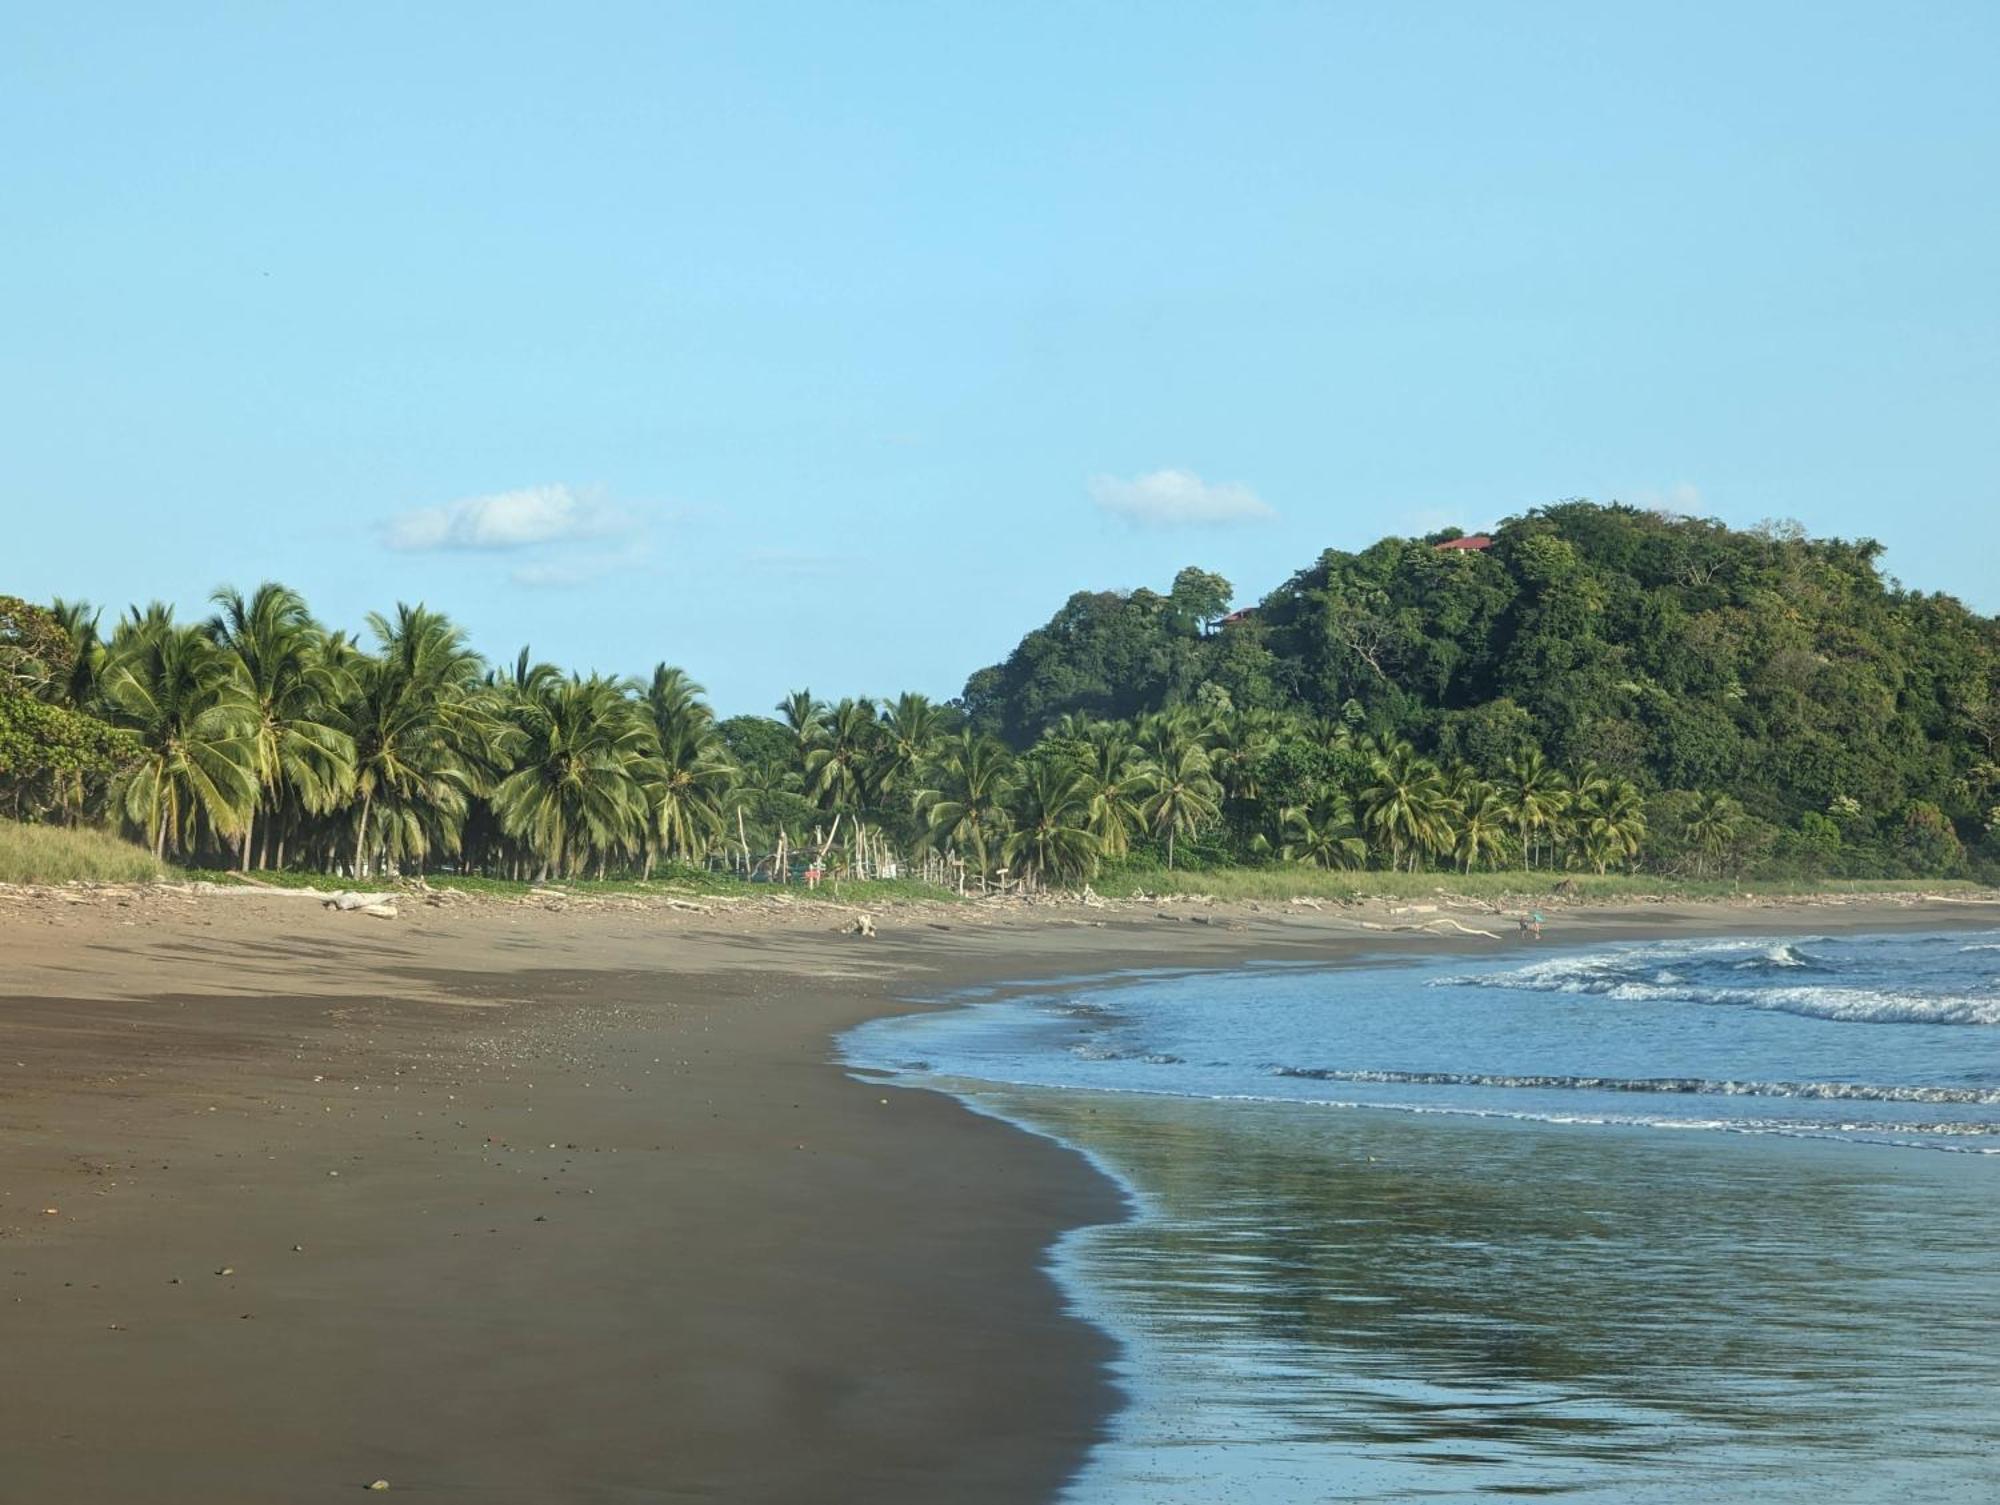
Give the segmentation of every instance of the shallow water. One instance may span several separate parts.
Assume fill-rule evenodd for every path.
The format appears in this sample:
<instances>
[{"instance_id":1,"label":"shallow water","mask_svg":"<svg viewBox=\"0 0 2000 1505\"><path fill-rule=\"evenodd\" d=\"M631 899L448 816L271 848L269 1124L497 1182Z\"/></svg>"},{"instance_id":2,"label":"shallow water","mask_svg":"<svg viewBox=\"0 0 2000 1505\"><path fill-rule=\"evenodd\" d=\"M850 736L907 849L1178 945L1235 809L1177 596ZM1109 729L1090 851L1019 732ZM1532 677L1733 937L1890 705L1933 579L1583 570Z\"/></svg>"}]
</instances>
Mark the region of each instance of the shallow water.
<instances>
[{"instance_id":1,"label":"shallow water","mask_svg":"<svg viewBox=\"0 0 2000 1505\"><path fill-rule=\"evenodd\" d=\"M849 1039L850 1060L935 1086L1079 1147L1128 1185L1138 1216L1067 1238L1054 1263L1078 1310L1122 1338L1129 1404L1066 1497L1077 1502L1271 1501L1558 1494L1593 1501L1992 1499L2000 1461L2000 1114L2000 955L1990 936L1697 943L1509 954L1500 962L1238 972L1121 980L867 1026Z\"/></svg>"}]
</instances>

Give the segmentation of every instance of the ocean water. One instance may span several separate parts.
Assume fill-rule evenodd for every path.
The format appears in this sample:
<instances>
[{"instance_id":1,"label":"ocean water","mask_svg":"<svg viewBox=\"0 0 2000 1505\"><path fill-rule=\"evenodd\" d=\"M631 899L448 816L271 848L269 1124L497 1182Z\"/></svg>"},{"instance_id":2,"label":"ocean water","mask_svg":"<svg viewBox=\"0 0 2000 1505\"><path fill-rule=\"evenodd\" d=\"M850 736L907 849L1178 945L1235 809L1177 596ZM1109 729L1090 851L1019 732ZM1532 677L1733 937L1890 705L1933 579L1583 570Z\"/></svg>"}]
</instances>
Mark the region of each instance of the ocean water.
<instances>
[{"instance_id":1,"label":"ocean water","mask_svg":"<svg viewBox=\"0 0 2000 1505\"><path fill-rule=\"evenodd\" d=\"M844 1042L851 1065L946 1092L1083 1151L1129 1191L1132 1219L1068 1235L1052 1264L1075 1309L1119 1338L1125 1407L1064 1498L1078 1504L1553 1496L1593 1502L1995 1500L2000 1481L2000 934L1693 941L1568 949L1509 945L1489 959L1130 975L964 998L962 1008L865 1025Z\"/></svg>"}]
</instances>

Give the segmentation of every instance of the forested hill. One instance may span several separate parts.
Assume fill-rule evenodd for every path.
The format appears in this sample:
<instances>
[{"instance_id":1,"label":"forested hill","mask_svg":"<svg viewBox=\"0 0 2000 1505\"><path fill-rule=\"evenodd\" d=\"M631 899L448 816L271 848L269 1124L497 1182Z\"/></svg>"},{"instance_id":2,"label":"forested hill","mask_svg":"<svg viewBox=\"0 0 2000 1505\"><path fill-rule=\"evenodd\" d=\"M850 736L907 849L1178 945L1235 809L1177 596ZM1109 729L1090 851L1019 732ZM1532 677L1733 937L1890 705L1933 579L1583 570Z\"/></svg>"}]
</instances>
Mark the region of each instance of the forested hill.
<instances>
[{"instance_id":1,"label":"forested hill","mask_svg":"<svg viewBox=\"0 0 2000 1505\"><path fill-rule=\"evenodd\" d=\"M1878 573L1879 544L1808 538L1791 525L1738 532L1715 522L1574 501L1506 520L1485 547L1447 546L1456 529L1421 539L1388 538L1357 554L1330 549L1252 608L1226 617L1229 583L1197 569L1183 570L1169 592L1079 593L1000 664L973 674L963 697L973 723L1023 747L1067 713L1120 718L1176 706L1300 711L1487 769L1532 746L1565 766L1593 766L1652 790L1714 790L1735 794L1755 815L1791 826L1811 812L1895 814L1925 804L1977 829L1995 800L2000 731L2000 625L1946 596L1906 591Z\"/></svg>"}]
</instances>

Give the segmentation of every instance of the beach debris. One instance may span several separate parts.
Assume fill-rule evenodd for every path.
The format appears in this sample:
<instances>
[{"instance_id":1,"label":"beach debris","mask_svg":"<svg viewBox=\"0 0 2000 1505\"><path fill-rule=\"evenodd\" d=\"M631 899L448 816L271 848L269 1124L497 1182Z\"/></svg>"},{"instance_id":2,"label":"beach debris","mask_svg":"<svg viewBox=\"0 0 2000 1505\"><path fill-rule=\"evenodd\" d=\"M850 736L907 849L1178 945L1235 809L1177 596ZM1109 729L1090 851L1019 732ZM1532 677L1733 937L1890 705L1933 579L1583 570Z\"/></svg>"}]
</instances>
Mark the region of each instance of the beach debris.
<instances>
[{"instance_id":1,"label":"beach debris","mask_svg":"<svg viewBox=\"0 0 2000 1505\"><path fill-rule=\"evenodd\" d=\"M876 935L876 929L872 918L865 914L858 916L846 929L845 933L871 938Z\"/></svg>"},{"instance_id":2,"label":"beach debris","mask_svg":"<svg viewBox=\"0 0 2000 1505\"><path fill-rule=\"evenodd\" d=\"M215 1273L219 1276L232 1276L236 1273L232 1267L225 1266L217 1269Z\"/></svg>"},{"instance_id":3,"label":"beach debris","mask_svg":"<svg viewBox=\"0 0 2000 1505\"><path fill-rule=\"evenodd\" d=\"M1496 940L1502 939L1494 932L1476 927L1468 926L1450 917L1441 917L1424 923L1426 928L1442 925L1449 926L1461 933Z\"/></svg>"},{"instance_id":4,"label":"beach debris","mask_svg":"<svg viewBox=\"0 0 2000 1505\"><path fill-rule=\"evenodd\" d=\"M366 1486L367 1490L377 1492L389 1490L391 1486L386 1479L376 1479Z\"/></svg>"},{"instance_id":5,"label":"beach debris","mask_svg":"<svg viewBox=\"0 0 2000 1505\"><path fill-rule=\"evenodd\" d=\"M322 907L341 912L351 912L382 918L397 918L396 901L392 895L358 893L343 891L326 897Z\"/></svg>"}]
</instances>

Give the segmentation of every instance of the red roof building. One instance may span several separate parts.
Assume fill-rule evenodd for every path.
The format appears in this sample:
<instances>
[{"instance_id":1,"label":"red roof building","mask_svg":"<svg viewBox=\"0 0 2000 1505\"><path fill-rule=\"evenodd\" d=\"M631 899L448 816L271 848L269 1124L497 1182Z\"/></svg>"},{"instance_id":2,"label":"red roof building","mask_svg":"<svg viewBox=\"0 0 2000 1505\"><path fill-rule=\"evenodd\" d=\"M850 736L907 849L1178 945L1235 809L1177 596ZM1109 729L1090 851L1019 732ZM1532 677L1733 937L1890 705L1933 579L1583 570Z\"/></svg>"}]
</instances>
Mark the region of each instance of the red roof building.
<instances>
[{"instance_id":1,"label":"red roof building","mask_svg":"<svg viewBox=\"0 0 2000 1505\"><path fill-rule=\"evenodd\" d=\"M1442 542L1434 546L1439 551L1470 552L1482 552L1492 547L1493 539L1489 536L1483 534L1466 536Z\"/></svg>"}]
</instances>

